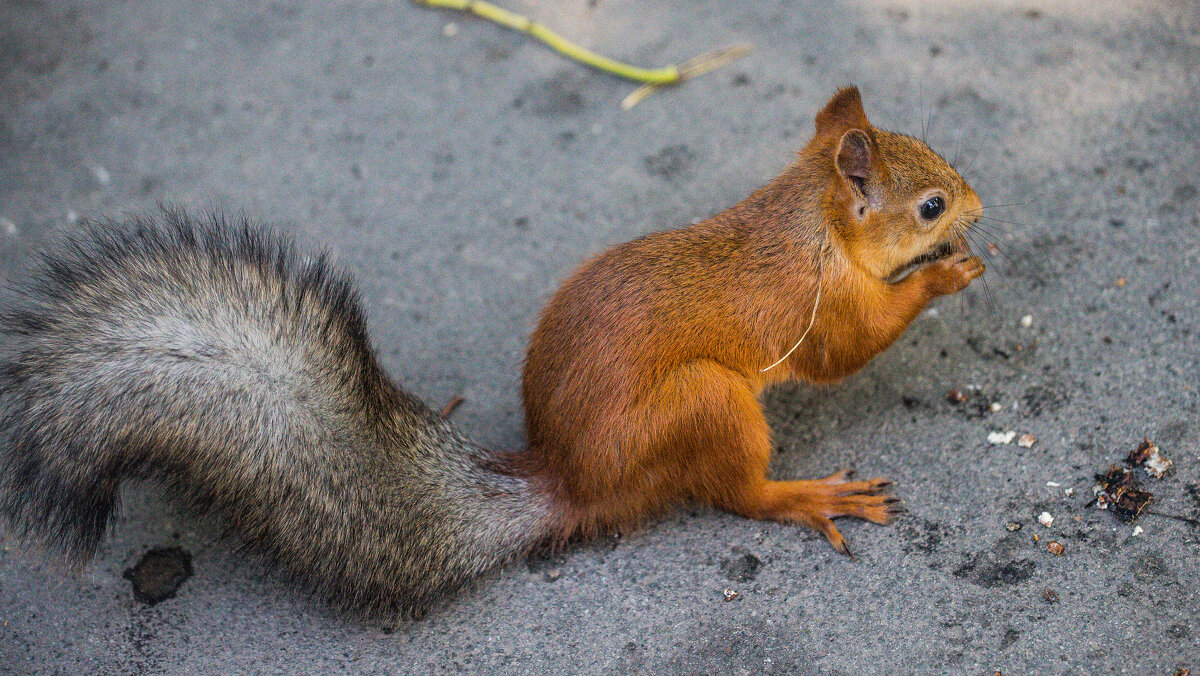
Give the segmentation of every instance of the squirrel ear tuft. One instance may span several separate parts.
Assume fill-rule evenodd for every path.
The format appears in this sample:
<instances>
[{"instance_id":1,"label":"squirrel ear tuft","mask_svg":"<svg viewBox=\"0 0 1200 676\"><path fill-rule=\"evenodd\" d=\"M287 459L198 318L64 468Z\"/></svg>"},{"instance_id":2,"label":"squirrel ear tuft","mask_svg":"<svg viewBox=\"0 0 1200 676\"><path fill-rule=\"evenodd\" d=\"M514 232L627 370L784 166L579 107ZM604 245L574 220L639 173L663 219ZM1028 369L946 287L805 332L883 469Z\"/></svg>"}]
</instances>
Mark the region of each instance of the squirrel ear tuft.
<instances>
[{"instance_id":1,"label":"squirrel ear tuft","mask_svg":"<svg viewBox=\"0 0 1200 676\"><path fill-rule=\"evenodd\" d=\"M871 125L866 116L858 89L852 86L840 89L817 115L815 119L816 130L818 135L827 134L835 138L841 135L848 129L856 129L867 130L871 129Z\"/></svg>"},{"instance_id":2,"label":"squirrel ear tuft","mask_svg":"<svg viewBox=\"0 0 1200 676\"><path fill-rule=\"evenodd\" d=\"M838 170L849 183L855 186L862 195L866 197L866 184L871 177L873 162L873 151L871 139L866 132L860 129L851 129L842 136L838 146L835 162Z\"/></svg>"}]
</instances>

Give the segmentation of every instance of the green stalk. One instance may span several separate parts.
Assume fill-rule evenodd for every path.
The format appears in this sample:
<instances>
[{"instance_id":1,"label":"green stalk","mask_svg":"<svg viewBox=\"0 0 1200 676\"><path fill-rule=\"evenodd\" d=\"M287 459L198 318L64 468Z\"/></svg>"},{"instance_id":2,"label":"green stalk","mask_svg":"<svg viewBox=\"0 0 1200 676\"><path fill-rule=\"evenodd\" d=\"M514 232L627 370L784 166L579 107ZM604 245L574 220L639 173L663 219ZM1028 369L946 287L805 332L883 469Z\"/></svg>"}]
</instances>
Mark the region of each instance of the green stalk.
<instances>
[{"instance_id":1,"label":"green stalk","mask_svg":"<svg viewBox=\"0 0 1200 676\"><path fill-rule=\"evenodd\" d=\"M655 69L645 69L602 56L566 39L545 26L526 17L504 9L483 0L413 0L418 4L431 7L469 12L504 26L530 35L567 57L602 71L627 79L649 85L668 85L677 83L684 79L679 68L673 65Z\"/></svg>"}]
</instances>

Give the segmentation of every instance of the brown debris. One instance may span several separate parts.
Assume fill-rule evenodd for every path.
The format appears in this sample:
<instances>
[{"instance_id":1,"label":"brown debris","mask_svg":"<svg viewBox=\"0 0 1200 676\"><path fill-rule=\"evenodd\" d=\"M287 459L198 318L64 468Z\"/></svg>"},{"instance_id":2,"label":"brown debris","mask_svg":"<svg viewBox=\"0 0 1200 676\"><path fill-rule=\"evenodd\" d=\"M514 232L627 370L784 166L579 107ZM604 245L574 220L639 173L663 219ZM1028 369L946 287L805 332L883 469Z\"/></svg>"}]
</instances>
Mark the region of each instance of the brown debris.
<instances>
[{"instance_id":1,"label":"brown debris","mask_svg":"<svg viewBox=\"0 0 1200 676\"><path fill-rule=\"evenodd\" d=\"M143 556L136 565L124 571L124 577L132 582L135 600L151 606L174 597L179 588L193 574L191 553L177 547L153 548Z\"/></svg>"},{"instance_id":2,"label":"brown debris","mask_svg":"<svg viewBox=\"0 0 1200 676\"><path fill-rule=\"evenodd\" d=\"M741 596L738 592L727 588L723 590L724 598L726 602L734 601L736 599Z\"/></svg>"},{"instance_id":3,"label":"brown debris","mask_svg":"<svg viewBox=\"0 0 1200 676\"><path fill-rule=\"evenodd\" d=\"M1060 543L1056 541L1052 541L1047 544L1047 549L1050 553L1060 557L1064 554L1065 550L1064 546Z\"/></svg>"},{"instance_id":4,"label":"brown debris","mask_svg":"<svg viewBox=\"0 0 1200 676\"><path fill-rule=\"evenodd\" d=\"M1059 596L1056 591L1050 589L1046 589L1043 596L1046 602L1051 604L1059 602Z\"/></svg>"},{"instance_id":5,"label":"brown debris","mask_svg":"<svg viewBox=\"0 0 1200 676\"><path fill-rule=\"evenodd\" d=\"M1125 462L1132 467L1142 465L1148 474L1156 478L1162 478L1173 463L1161 454L1159 447L1148 439L1144 438L1143 442L1129 454Z\"/></svg>"},{"instance_id":6,"label":"brown debris","mask_svg":"<svg viewBox=\"0 0 1200 676\"><path fill-rule=\"evenodd\" d=\"M1152 493L1139 489L1136 477L1132 471L1113 464L1105 474L1096 476L1097 483L1093 490L1098 508L1112 511L1115 516L1124 523L1133 523L1153 498Z\"/></svg>"},{"instance_id":7,"label":"brown debris","mask_svg":"<svg viewBox=\"0 0 1200 676\"><path fill-rule=\"evenodd\" d=\"M1005 526L1009 532L1016 532L1022 528L1022 524L1015 522L1008 522Z\"/></svg>"},{"instance_id":8,"label":"brown debris","mask_svg":"<svg viewBox=\"0 0 1200 676\"><path fill-rule=\"evenodd\" d=\"M947 401L953 404L963 403L968 397L965 393L957 389L953 389L947 392L946 397Z\"/></svg>"},{"instance_id":9,"label":"brown debris","mask_svg":"<svg viewBox=\"0 0 1200 676\"><path fill-rule=\"evenodd\" d=\"M445 419L449 418L452 414L461 404L465 402L464 398L460 396L454 396L442 409L439 414L441 418Z\"/></svg>"}]
</instances>

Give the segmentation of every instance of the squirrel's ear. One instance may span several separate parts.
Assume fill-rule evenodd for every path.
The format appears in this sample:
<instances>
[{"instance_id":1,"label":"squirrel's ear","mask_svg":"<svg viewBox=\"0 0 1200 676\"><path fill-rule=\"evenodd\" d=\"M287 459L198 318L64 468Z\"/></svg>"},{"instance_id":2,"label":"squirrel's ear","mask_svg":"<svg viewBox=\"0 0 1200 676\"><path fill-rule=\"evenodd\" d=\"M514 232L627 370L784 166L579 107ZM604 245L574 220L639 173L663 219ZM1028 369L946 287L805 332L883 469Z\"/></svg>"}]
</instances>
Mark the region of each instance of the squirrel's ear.
<instances>
[{"instance_id":1,"label":"squirrel's ear","mask_svg":"<svg viewBox=\"0 0 1200 676\"><path fill-rule=\"evenodd\" d=\"M815 121L817 135L828 135L836 139L849 129L870 130L871 125L866 116L858 89L852 86L839 90L816 116Z\"/></svg>"},{"instance_id":2,"label":"squirrel's ear","mask_svg":"<svg viewBox=\"0 0 1200 676\"><path fill-rule=\"evenodd\" d=\"M873 179L875 159L875 153L871 139L863 129L851 129L842 136L838 145L835 163L839 173L857 193L857 197L876 207L878 200L873 199L871 187L875 182Z\"/></svg>"}]
</instances>

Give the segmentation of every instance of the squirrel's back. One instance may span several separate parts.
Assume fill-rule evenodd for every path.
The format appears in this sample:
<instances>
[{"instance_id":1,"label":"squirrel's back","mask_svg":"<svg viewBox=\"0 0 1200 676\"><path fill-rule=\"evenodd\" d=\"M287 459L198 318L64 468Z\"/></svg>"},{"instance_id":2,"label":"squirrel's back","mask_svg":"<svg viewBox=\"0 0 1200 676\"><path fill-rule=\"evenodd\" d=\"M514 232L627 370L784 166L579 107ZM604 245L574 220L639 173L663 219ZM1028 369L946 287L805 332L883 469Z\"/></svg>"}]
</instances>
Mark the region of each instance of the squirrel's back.
<instances>
[{"instance_id":1,"label":"squirrel's back","mask_svg":"<svg viewBox=\"0 0 1200 676\"><path fill-rule=\"evenodd\" d=\"M217 215L201 221L175 210L157 216L89 226L48 256L2 321L9 338L0 357L0 513L20 530L89 560L115 516L122 479L154 478L187 509L218 515L227 531L323 595L357 608L416 612L479 573L537 544L556 529L550 501L530 480L505 467L504 457L478 447L412 396L393 385L376 360L354 290L346 276L331 269L324 257L302 259L287 241Z\"/></svg>"}]
</instances>

